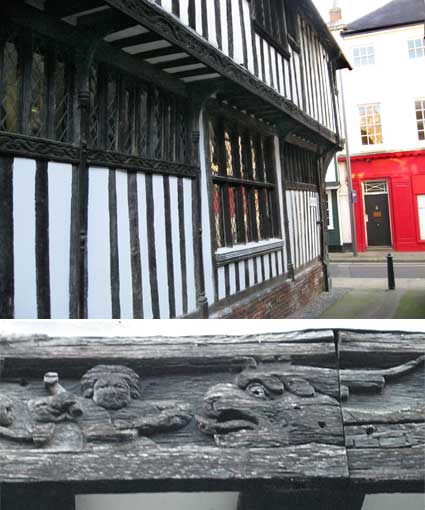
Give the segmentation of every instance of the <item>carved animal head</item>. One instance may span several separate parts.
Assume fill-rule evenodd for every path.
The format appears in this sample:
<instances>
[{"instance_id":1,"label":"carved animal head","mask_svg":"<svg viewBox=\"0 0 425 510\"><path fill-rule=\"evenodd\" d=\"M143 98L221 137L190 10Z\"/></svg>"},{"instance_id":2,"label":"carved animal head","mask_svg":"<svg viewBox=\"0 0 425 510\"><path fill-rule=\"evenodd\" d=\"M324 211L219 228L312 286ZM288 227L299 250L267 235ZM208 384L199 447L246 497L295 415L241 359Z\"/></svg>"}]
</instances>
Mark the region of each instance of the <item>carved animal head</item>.
<instances>
[{"instance_id":1,"label":"carved animal head","mask_svg":"<svg viewBox=\"0 0 425 510\"><path fill-rule=\"evenodd\" d=\"M117 410L125 407L130 403L132 399L140 399L140 377L131 369L124 366L116 366L98 365L87 372L83 377L81 383L83 395L87 398L92 398L95 403L99 406L109 410Z\"/></svg>"},{"instance_id":2,"label":"carved animal head","mask_svg":"<svg viewBox=\"0 0 425 510\"><path fill-rule=\"evenodd\" d=\"M319 393L312 383L306 378L290 372L281 374L251 370L241 372L233 384L218 384L209 389L204 398L202 414L196 417L199 428L203 433L213 436L217 445L231 447L260 446L283 446L318 441L335 444L343 443L340 414L337 400L330 396Z\"/></svg>"},{"instance_id":3,"label":"carved animal head","mask_svg":"<svg viewBox=\"0 0 425 510\"><path fill-rule=\"evenodd\" d=\"M6 427L10 427L14 423L15 419L15 413L14 406L12 400L4 396L0 396L0 426Z\"/></svg>"}]
</instances>

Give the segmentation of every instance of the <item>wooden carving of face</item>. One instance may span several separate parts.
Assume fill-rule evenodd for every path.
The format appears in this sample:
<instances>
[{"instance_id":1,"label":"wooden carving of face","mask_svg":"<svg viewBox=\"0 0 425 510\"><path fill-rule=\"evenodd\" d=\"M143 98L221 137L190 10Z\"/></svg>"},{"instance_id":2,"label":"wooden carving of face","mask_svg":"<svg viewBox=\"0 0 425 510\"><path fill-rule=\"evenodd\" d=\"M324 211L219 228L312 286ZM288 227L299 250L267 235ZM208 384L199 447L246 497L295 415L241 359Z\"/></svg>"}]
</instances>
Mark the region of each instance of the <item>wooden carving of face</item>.
<instances>
[{"instance_id":1,"label":"wooden carving of face","mask_svg":"<svg viewBox=\"0 0 425 510\"><path fill-rule=\"evenodd\" d=\"M14 423L15 419L14 409L12 401L6 397L0 397L0 426L6 427L10 427Z\"/></svg>"},{"instance_id":2,"label":"wooden carving of face","mask_svg":"<svg viewBox=\"0 0 425 510\"><path fill-rule=\"evenodd\" d=\"M96 404L108 410L117 410L125 407L131 402L131 397L130 386L124 378L118 375L112 374L99 378L96 382L93 388L93 399Z\"/></svg>"}]
</instances>

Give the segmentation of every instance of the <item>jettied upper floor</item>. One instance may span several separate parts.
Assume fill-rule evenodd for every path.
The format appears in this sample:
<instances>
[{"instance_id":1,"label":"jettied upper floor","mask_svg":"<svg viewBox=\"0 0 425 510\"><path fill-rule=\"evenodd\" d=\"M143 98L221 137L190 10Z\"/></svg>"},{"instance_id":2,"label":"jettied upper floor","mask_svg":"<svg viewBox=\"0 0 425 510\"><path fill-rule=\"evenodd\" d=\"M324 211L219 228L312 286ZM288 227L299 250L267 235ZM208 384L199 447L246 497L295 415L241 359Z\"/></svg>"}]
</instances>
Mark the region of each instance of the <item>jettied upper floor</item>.
<instances>
[{"instance_id":1,"label":"jettied upper floor","mask_svg":"<svg viewBox=\"0 0 425 510\"><path fill-rule=\"evenodd\" d=\"M204 96L215 93L229 104L275 127L282 134L291 133L325 147L335 147L341 145L335 71L349 65L311 0L165 0L161 1L139 0L90 0L67 2L40 0L11 2L7 0L2 5L10 22L29 26L64 44L72 43L82 48L82 56L96 55L96 59L112 62L150 80L164 88L184 96L193 96L194 90Z\"/></svg>"}]
</instances>

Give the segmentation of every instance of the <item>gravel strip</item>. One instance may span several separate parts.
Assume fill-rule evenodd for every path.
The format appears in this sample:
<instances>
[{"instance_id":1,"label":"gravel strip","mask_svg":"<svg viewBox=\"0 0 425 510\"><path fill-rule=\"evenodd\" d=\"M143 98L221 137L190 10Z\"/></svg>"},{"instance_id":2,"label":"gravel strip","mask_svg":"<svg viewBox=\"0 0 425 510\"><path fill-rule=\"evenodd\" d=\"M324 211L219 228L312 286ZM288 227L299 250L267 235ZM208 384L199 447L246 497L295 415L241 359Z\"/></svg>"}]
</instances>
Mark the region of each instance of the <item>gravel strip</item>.
<instances>
[{"instance_id":1,"label":"gravel strip","mask_svg":"<svg viewBox=\"0 0 425 510\"><path fill-rule=\"evenodd\" d=\"M329 292L324 292L313 301L305 307L299 310L287 318L291 319L311 319L320 318L323 312L344 296L347 293L352 289L346 288L334 288Z\"/></svg>"}]
</instances>

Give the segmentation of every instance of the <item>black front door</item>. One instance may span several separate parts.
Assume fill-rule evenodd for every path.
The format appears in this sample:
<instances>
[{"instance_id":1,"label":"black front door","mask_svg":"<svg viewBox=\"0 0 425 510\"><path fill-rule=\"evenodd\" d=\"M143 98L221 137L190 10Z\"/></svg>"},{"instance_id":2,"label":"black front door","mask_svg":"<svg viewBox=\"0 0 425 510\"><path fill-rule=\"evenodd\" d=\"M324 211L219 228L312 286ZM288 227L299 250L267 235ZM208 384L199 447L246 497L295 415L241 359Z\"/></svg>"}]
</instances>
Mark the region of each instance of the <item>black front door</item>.
<instances>
[{"instance_id":1,"label":"black front door","mask_svg":"<svg viewBox=\"0 0 425 510\"><path fill-rule=\"evenodd\" d=\"M365 207L367 218L367 230L368 246L392 246L388 199L388 194L384 194L375 194L365 195Z\"/></svg>"}]
</instances>

